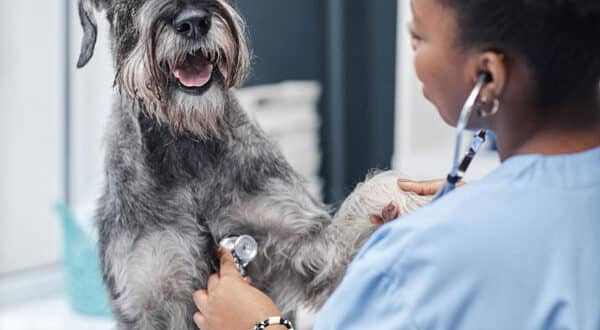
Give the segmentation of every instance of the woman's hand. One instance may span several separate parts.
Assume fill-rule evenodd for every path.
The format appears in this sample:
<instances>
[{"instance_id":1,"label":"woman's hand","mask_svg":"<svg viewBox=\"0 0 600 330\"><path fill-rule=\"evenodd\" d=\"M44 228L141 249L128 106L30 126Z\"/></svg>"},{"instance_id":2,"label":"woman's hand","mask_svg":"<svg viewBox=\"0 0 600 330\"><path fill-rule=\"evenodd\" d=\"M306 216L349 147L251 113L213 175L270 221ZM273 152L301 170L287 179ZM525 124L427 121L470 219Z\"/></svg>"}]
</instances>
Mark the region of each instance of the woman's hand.
<instances>
[{"instance_id":1,"label":"woman's hand","mask_svg":"<svg viewBox=\"0 0 600 330\"><path fill-rule=\"evenodd\" d=\"M436 194L438 190L442 187L445 181L445 179L424 181L410 181L401 179L397 181L399 189L400 189L406 192L412 192L422 196L432 196ZM392 202L383 209L380 215L370 215L370 222L376 225L382 225L396 219L401 215L397 203ZM461 181L458 186L463 184Z\"/></svg>"},{"instance_id":2,"label":"woman's hand","mask_svg":"<svg viewBox=\"0 0 600 330\"><path fill-rule=\"evenodd\" d=\"M207 290L199 290L192 295L198 311L194 316L194 321L201 330L245 330L250 329L257 323L270 317L282 315L279 310L268 296L250 285L249 281L241 276L237 269L232 255L226 249L220 249L220 272L209 277ZM273 326L274 330L279 328Z\"/></svg>"},{"instance_id":3,"label":"woman's hand","mask_svg":"<svg viewBox=\"0 0 600 330\"><path fill-rule=\"evenodd\" d=\"M369 218L370 222L375 225L382 225L396 219L400 216L399 208L396 202L392 202L382 210L381 215L371 215Z\"/></svg>"}]
</instances>

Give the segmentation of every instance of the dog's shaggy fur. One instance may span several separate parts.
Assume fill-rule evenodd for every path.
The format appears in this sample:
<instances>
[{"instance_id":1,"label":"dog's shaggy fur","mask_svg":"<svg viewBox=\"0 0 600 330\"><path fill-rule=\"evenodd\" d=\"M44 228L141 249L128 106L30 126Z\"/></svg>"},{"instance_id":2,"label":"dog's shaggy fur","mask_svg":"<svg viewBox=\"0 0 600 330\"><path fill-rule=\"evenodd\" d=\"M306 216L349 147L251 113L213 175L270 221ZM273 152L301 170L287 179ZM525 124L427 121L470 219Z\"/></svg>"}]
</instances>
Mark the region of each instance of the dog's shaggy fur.
<instances>
[{"instance_id":1,"label":"dog's shaggy fur","mask_svg":"<svg viewBox=\"0 0 600 330\"><path fill-rule=\"evenodd\" d=\"M386 171L384 172L379 172L368 175L364 183L359 183L352 193L348 196L335 215L335 221L345 221L352 222L367 219L372 215L377 215L393 201L397 204L399 213L403 216L431 202L432 197L426 196L421 196L411 192L405 192L399 189L397 182L402 176L398 171Z\"/></svg>"},{"instance_id":2,"label":"dog's shaggy fur","mask_svg":"<svg viewBox=\"0 0 600 330\"><path fill-rule=\"evenodd\" d=\"M92 58L97 34L94 12L104 10L110 24L116 76L115 81L116 93L111 121L107 133L106 184L97 215L99 228L101 267L120 329L194 329L192 291L205 287L208 275L217 270L216 243L224 237L246 234L256 237L261 252L248 270L255 286L269 294L283 311L288 311L302 305L316 308L321 305L341 279L349 262L374 229L366 218L344 217L343 221L333 221L327 208L309 195L303 181L283 158L279 151L249 119L232 95L231 89L242 84L248 73L250 57L245 41L244 24L232 0L80 0L79 9L84 35L79 67L83 66ZM191 56L202 57L214 66L210 82L200 90L190 92L178 85L173 73L176 67L185 65ZM199 38L187 38L177 33L172 22L180 12L190 8L208 13L212 20L209 32Z\"/></svg>"}]
</instances>

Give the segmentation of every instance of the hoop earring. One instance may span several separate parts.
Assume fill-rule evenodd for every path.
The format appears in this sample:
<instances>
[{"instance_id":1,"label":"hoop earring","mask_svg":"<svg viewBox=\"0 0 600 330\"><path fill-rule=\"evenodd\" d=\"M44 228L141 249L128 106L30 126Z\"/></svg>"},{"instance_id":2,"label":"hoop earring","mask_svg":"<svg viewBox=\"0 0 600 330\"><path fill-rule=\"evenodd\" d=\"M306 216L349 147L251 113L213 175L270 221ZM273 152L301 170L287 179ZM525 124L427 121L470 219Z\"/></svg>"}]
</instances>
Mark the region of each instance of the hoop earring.
<instances>
[{"instance_id":1,"label":"hoop earring","mask_svg":"<svg viewBox=\"0 0 600 330\"><path fill-rule=\"evenodd\" d=\"M500 103L498 98L494 99L492 108L488 111L485 111L483 106L481 106L477 107L477 112L479 116L483 118L495 115L499 110L500 108ZM481 101L482 105L486 103L487 103L487 98L486 100L485 97Z\"/></svg>"}]
</instances>

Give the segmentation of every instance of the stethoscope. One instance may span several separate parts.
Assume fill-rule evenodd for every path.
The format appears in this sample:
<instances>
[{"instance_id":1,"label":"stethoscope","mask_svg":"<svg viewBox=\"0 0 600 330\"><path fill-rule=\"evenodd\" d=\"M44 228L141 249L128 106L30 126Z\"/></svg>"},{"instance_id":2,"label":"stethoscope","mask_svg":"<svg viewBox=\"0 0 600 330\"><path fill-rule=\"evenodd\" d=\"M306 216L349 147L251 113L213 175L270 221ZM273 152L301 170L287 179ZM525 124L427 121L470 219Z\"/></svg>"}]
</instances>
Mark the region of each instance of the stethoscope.
<instances>
[{"instance_id":1,"label":"stethoscope","mask_svg":"<svg viewBox=\"0 0 600 330\"><path fill-rule=\"evenodd\" d=\"M247 274L246 268L250 262L254 260L258 253L258 245L256 241L252 236L246 235L239 236L234 236L223 239L219 242L219 245L231 252L233 256L236 267L243 277Z\"/></svg>"},{"instance_id":2,"label":"stethoscope","mask_svg":"<svg viewBox=\"0 0 600 330\"><path fill-rule=\"evenodd\" d=\"M456 136L455 149L452 168L446 179L446 181L442 187L433 198L434 202L455 189L458 182L462 179L473 159L479 150L482 144L486 141L487 131L482 129L476 132L469 148L463 159L459 162L461 151L462 139L463 133L466 129L470 118L477 101L479 95L484 86L492 80L491 74L483 72L479 76L476 85L467 99L461 111L456 130Z\"/></svg>"}]
</instances>

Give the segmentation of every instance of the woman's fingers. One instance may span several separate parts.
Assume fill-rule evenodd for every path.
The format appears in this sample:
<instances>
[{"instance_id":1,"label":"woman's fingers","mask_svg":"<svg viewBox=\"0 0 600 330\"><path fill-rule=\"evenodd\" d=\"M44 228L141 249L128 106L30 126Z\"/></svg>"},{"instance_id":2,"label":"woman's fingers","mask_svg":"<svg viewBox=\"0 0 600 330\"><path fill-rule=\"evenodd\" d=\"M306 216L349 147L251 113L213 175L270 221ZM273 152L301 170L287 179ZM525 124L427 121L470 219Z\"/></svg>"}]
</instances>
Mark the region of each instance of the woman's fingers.
<instances>
[{"instance_id":1,"label":"woman's fingers","mask_svg":"<svg viewBox=\"0 0 600 330\"><path fill-rule=\"evenodd\" d=\"M220 276L229 276L242 277L236 266L233 256L227 249L221 248L219 249L220 257Z\"/></svg>"},{"instance_id":2,"label":"woman's fingers","mask_svg":"<svg viewBox=\"0 0 600 330\"><path fill-rule=\"evenodd\" d=\"M375 225L383 225L384 223L384 221L380 216L376 215L370 215L369 219L372 224Z\"/></svg>"},{"instance_id":3,"label":"woman's fingers","mask_svg":"<svg viewBox=\"0 0 600 330\"><path fill-rule=\"evenodd\" d=\"M208 281L207 285L207 289L209 292L213 290L215 288L219 281L219 275L215 273L215 274L210 275Z\"/></svg>"},{"instance_id":4,"label":"woman's fingers","mask_svg":"<svg viewBox=\"0 0 600 330\"><path fill-rule=\"evenodd\" d=\"M369 221L374 225L379 226L396 219L400 216L399 208L396 202L392 202L382 210L381 215L369 215Z\"/></svg>"},{"instance_id":5,"label":"woman's fingers","mask_svg":"<svg viewBox=\"0 0 600 330\"><path fill-rule=\"evenodd\" d=\"M208 329L208 325L207 320L200 312L198 312L194 314L193 317L194 322L198 328L198 329L202 330L206 330Z\"/></svg>"},{"instance_id":6,"label":"woman's fingers","mask_svg":"<svg viewBox=\"0 0 600 330\"><path fill-rule=\"evenodd\" d=\"M384 222L386 223L398 218L400 215L399 208L396 202L392 202L387 206L386 206L382 212L382 217Z\"/></svg>"},{"instance_id":7,"label":"woman's fingers","mask_svg":"<svg viewBox=\"0 0 600 330\"><path fill-rule=\"evenodd\" d=\"M432 196L436 194L439 189L443 186L446 180L442 179L425 181L408 181L400 178L397 182L399 188L406 192L413 192L419 195L424 196ZM465 184L464 181L459 181L455 186L460 187Z\"/></svg>"},{"instance_id":8,"label":"woman's fingers","mask_svg":"<svg viewBox=\"0 0 600 330\"><path fill-rule=\"evenodd\" d=\"M428 196L435 195L439 189L443 186L445 180L441 179L442 180L416 181L410 181L398 180L398 187L402 190L408 192L413 192L419 195Z\"/></svg>"},{"instance_id":9,"label":"woman's fingers","mask_svg":"<svg viewBox=\"0 0 600 330\"><path fill-rule=\"evenodd\" d=\"M206 313L208 306L208 291L206 290L199 290L193 293L193 299L195 306L196 304L197 310L201 313Z\"/></svg>"}]
</instances>

